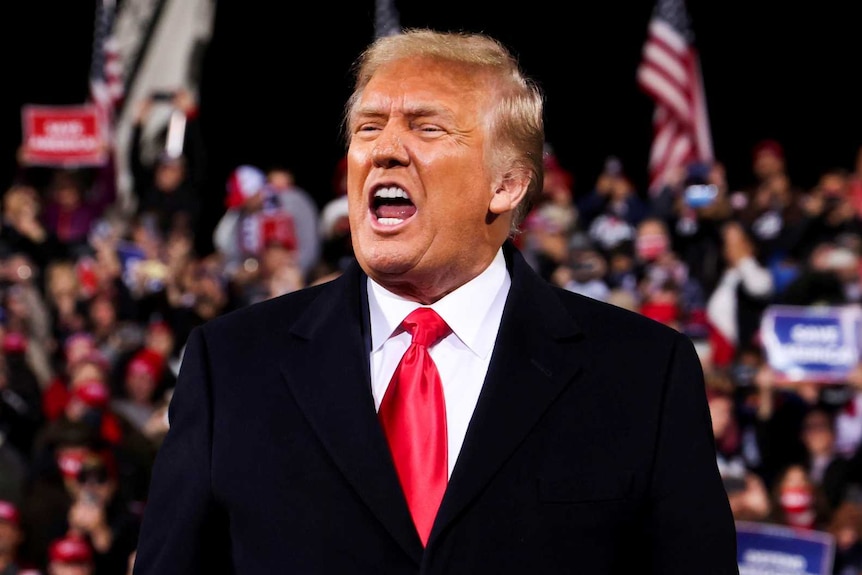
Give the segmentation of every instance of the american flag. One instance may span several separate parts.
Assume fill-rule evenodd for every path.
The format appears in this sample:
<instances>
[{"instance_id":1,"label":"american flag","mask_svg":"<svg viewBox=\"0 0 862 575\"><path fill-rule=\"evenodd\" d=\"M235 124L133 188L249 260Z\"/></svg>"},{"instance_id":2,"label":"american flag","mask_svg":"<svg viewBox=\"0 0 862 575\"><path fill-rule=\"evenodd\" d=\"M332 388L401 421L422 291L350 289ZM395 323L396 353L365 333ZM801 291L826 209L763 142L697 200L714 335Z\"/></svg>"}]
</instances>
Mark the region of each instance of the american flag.
<instances>
[{"instance_id":1,"label":"american flag","mask_svg":"<svg viewBox=\"0 0 862 575\"><path fill-rule=\"evenodd\" d=\"M637 84L654 100L653 135L649 161L649 190L653 195L661 188L670 172L693 161L709 162L713 160L712 143L699 60L684 0L658 0L649 24L641 62L637 70Z\"/></svg>"},{"instance_id":2,"label":"american flag","mask_svg":"<svg viewBox=\"0 0 862 575\"><path fill-rule=\"evenodd\" d=\"M116 12L116 0L96 0L96 13L92 54L90 72L90 99L97 107L103 120L103 126L107 127L109 132L105 137L110 137L115 113L117 106L124 97L124 81L122 75L122 66L116 40L112 34L113 25Z\"/></svg>"},{"instance_id":3,"label":"american flag","mask_svg":"<svg viewBox=\"0 0 862 575\"><path fill-rule=\"evenodd\" d=\"M401 30L399 13L395 4L394 0L376 0L375 7L375 38L393 35L401 33Z\"/></svg>"}]
</instances>

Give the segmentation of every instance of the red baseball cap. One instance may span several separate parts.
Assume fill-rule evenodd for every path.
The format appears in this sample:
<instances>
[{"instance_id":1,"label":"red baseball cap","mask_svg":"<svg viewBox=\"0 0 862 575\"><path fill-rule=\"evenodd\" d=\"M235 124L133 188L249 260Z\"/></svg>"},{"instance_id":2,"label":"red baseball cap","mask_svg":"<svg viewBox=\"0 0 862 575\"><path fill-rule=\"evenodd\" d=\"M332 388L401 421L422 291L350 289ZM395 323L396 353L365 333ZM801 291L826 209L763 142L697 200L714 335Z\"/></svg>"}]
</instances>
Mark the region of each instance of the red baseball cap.
<instances>
[{"instance_id":1,"label":"red baseball cap","mask_svg":"<svg viewBox=\"0 0 862 575\"><path fill-rule=\"evenodd\" d=\"M79 538L70 536L67 536L62 538L54 540L51 544L49 550L49 557L52 562L75 563L88 563L92 561L92 551L87 542Z\"/></svg>"},{"instance_id":2,"label":"red baseball cap","mask_svg":"<svg viewBox=\"0 0 862 575\"><path fill-rule=\"evenodd\" d=\"M20 518L18 508L11 502L4 500L0 500L0 521L5 521L18 526Z\"/></svg>"},{"instance_id":3,"label":"red baseball cap","mask_svg":"<svg viewBox=\"0 0 862 575\"><path fill-rule=\"evenodd\" d=\"M98 379L89 379L75 384L73 392L73 396L79 399L88 406L99 409L103 408L107 406L110 398L110 393L106 384L102 381Z\"/></svg>"}]
</instances>

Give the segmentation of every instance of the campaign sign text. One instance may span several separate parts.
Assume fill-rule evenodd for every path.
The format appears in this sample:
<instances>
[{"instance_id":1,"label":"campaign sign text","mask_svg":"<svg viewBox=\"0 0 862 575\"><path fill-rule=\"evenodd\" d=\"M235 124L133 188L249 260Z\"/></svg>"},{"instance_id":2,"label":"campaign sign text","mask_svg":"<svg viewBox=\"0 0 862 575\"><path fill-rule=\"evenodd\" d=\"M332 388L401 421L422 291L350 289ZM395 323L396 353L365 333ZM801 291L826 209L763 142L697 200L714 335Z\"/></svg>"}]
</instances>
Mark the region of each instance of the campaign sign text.
<instances>
[{"instance_id":1,"label":"campaign sign text","mask_svg":"<svg viewBox=\"0 0 862 575\"><path fill-rule=\"evenodd\" d=\"M862 317L859 306L785 306L775 305L767 308L762 316L761 333L769 364L781 378L792 381L833 382L843 380L860 359L860 328Z\"/></svg>"},{"instance_id":2,"label":"campaign sign text","mask_svg":"<svg viewBox=\"0 0 862 575\"><path fill-rule=\"evenodd\" d=\"M739 575L831 575L834 561L835 547L834 537L830 533L795 529L784 526L772 524L738 521L736 525L737 531L737 550Z\"/></svg>"},{"instance_id":3,"label":"campaign sign text","mask_svg":"<svg viewBox=\"0 0 862 575\"><path fill-rule=\"evenodd\" d=\"M96 108L91 105L65 106L47 106L27 105L22 108L22 161L26 164L60 167L97 166L104 165L107 159L107 146Z\"/></svg>"}]
</instances>

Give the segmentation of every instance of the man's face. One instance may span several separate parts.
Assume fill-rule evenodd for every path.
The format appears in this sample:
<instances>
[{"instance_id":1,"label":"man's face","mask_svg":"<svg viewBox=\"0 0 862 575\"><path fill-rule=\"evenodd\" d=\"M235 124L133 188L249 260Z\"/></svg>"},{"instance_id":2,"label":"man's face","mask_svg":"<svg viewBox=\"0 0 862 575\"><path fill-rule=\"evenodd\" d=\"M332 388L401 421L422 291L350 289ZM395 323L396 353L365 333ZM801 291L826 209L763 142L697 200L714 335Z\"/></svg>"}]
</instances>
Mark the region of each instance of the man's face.
<instances>
[{"instance_id":1,"label":"man's face","mask_svg":"<svg viewBox=\"0 0 862 575\"><path fill-rule=\"evenodd\" d=\"M349 216L355 253L361 266L371 277L393 291L425 303L433 302L479 274L490 262L502 242L498 229L501 223L508 229L508 220L491 224L495 183L485 152L488 143L485 123L489 117L490 85L468 70L413 57L386 65L377 71L365 89L350 123L351 136L348 154L348 184Z\"/></svg>"}]
</instances>

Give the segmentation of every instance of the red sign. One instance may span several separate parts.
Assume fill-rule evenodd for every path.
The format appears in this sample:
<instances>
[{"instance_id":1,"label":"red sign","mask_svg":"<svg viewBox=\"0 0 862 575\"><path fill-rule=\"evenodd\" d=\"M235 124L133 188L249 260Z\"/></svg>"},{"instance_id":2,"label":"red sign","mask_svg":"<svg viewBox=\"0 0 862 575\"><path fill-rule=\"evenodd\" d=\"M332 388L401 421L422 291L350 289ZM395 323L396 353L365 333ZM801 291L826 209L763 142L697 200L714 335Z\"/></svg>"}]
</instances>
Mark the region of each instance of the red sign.
<instances>
[{"instance_id":1,"label":"red sign","mask_svg":"<svg viewBox=\"0 0 862 575\"><path fill-rule=\"evenodd\" d=\"M93 105L63 106L46 106L28 105L22 107L22 128L23 139L22 162L29 165L39 165L60 167L93 166L104 165L107 160L108 145L104 137L97 110Z\"/></svg>"}]
</instances>

